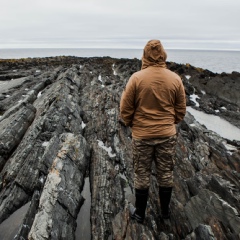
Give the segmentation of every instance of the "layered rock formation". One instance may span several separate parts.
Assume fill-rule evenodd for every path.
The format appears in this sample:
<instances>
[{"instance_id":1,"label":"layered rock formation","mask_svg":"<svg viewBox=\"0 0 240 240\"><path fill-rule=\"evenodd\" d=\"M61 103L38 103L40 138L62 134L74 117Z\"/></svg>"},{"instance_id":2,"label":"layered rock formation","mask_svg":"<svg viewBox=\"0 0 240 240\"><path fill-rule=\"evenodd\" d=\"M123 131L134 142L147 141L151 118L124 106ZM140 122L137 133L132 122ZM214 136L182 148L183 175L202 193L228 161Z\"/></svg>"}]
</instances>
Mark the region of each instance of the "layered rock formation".
<instances>
[{"instance_id":1,"label":"layered rock formation","mask_svg":"<svg viewBox=\"0 0 240 240\"><path fill-rule=\"evenodd\" d=\"M16 239L79 239L75 234L79 209L83 207L84 199L81 194L85 177L89 176L91 195L91 239L239 239L240 235L240 174L240 142L226 139L200 125L189 112L178 127L178 140L175 172L175 185L171 205L172 215L170 220L164 220L158 215L160 206L154 165L145 224L139 224L129 218L128 203L134 200L133 177L131 151L131 130L119 124L119 103L122 91L131 74L140 68L142 62L132 59L57 57L53 58L10 60L0 60L0 152L0 238L8 237L5 229L8 219L14 224L16 217L10 218L24 207L21 220L12 231ZM190 95L197 93L200 97L198 109L218 115L229 120L239 128L239 93L240 77L238 73L226 74L217 74L188 65L168 63L168 67L182 77L185 87L189 106L197 107ZM78 225L84 224L78 221Z\"/></svg>"}]
</instances>

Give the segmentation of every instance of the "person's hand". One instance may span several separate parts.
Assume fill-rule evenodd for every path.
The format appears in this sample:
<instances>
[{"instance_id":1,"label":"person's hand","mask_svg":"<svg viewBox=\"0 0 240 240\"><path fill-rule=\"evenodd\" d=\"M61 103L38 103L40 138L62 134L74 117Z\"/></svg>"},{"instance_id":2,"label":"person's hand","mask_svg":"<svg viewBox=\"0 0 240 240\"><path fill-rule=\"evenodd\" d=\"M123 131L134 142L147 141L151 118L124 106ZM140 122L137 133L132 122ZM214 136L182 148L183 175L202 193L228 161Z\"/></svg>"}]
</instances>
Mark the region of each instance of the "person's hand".
<instances>
[{"instance_id":1,"label":"person's hand","mask_svg":"<svg viewBox=\"0 0 240 240\"><path fill-rule=\"evenodd\" d=\"M122 118L119 117L118 121L122 126L126 126L125 123Z\"/></svg>"}]
</instances>

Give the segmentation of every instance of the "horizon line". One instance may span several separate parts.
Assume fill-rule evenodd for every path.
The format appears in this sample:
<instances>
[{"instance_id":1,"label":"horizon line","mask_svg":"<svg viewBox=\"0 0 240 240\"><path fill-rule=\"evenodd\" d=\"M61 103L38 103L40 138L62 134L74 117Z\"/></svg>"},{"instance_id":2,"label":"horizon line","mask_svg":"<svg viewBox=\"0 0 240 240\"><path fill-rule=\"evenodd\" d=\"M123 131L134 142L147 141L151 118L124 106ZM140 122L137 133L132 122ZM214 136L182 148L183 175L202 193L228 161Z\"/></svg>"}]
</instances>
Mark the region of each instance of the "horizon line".
<instances>
[{"instance_id":1,"label":"horizon line","mask_svg":"<svg viewBox=\"0 0 240 240\"><path fill-rule=\"evenodd\" d=\"M0 45L0 50L19 49L109 49L116 50L120 49L124 50L143 50L143 48L127 47L1 47ZM172 48L167 47L163 49L170 50L185 50L202 51L240 51L240 49L236 49L220 48L214 48L216 49L208 48Z\"/></svg>"}]
</instances>

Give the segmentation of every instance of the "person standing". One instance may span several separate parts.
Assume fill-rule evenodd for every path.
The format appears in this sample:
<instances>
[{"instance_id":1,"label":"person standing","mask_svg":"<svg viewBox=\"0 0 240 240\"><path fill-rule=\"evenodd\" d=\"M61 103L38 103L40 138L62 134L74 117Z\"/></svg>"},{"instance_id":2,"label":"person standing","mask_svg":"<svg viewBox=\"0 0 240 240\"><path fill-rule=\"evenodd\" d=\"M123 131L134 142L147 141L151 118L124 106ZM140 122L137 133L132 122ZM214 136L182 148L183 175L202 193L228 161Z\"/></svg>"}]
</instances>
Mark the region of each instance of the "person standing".
<instances>
[{"instance_id":1,"label":"person standing","mask_svg":"<svg viewBox=\"0 0 240 240\"><path fill-rule=\"evenodd\" d=\"M175 162L175 152L177 136L176 135L176 128L175 124L179 123L184 117L186 112L186 102L184 86L180 77L175 73L166 68L166 61L167 55L160 41L158 40L149 40L145 47L143 53L141 70L133 74L130 78L122 94L120 104L120 117L126 126L130 126L132 131L132 143L135 197L136 197L135 206L130 208L131 217L141 224L144 220L148 197L148 191L150 184L152 161L154 161L156 166L157 178L161 208L161 214L164 219L170 218L169 204L171 199L173 184L173 170Z\"/></svg>"}]
</instances>

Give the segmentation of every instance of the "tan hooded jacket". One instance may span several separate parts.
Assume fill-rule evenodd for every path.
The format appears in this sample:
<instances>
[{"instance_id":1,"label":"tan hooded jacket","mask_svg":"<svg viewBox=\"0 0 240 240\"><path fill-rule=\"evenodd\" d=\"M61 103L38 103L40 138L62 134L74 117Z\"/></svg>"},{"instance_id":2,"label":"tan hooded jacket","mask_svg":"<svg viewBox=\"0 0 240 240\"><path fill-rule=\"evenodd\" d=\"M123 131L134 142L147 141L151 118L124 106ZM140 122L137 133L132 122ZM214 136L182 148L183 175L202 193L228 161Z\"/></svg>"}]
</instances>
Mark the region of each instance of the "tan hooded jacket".
<instances>
[{"instance_id":1,"label":"tan hooded jacket","mask_svg":"<svg viewBox=\"0 0 240 240\"><path fill-rule=\"evenodd\" d=\"M144 49L142 60L142 69L131 76L122 94L120 105L120 115L126 125L132 127L132 138L145 139L171 136L177 133L175 125L184 118L186 111L186 104L185 91L180 77L176 74L166 68L166 62L167 55L160 41L158 40L152 40L147 43Z\"/></svg>"}]
</instances>

